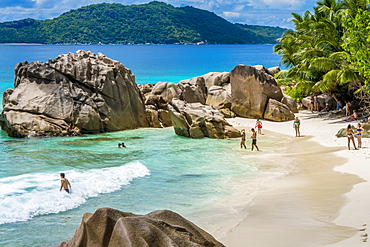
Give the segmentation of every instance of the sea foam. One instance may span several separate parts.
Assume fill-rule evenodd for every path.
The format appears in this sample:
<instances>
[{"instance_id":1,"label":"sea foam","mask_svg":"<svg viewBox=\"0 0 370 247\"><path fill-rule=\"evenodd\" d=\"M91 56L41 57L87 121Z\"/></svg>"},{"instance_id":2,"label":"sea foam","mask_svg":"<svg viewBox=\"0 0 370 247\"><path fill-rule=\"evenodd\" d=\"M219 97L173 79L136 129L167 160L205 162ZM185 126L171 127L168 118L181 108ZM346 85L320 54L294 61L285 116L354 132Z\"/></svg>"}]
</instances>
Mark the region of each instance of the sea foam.
<instances>
[{"instance_id":1,"label":"sea foam","mask_svg":"<svg viewBox=\"0 0 370 247\"><path fill-rule=\"evenodd\" d=\"M64 171L59 171L66 173L66 178L71 182L72 192L70 195L63 190L59 192L60 184L59 173L38 173L9 177L0 179L0 224L9 223L28 220L35 216L61 212L78 207L86 202L89 198L98 196L103 193L110 193L119 190L122 186L130 184L133 179L150 175L150 171L140 162L134 161L119 167L115 167L98 169L93 169L85 171L70 170Z\"/></svg>"}]
</instances>

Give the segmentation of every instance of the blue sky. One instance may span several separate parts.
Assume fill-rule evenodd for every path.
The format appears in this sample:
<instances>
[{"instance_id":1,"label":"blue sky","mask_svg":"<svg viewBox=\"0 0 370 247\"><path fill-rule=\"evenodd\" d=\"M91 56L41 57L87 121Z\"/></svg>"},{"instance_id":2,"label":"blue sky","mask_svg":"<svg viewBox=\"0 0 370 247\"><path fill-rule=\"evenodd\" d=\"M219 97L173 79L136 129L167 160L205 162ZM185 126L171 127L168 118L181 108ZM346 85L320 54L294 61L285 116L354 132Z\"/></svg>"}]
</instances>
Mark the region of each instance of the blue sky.
<instances>
[{"instance_id":1,"label":"blue sky","mask_svg":"<svg viewBox=\"0 0 370 247\"><path fill-rule=\"evenodd\" d=\"M255 25L280 26L280 27L293 28L293 23L290 21L292 12L301 14L306 10L312 11L317 0L165 0L162 1L177 7L187 5L211 11L233 23L239 23ZM0 0L0 22L24 19L29 18L40 20L48 19L56 17L69 10L92 4L105 2L106 3L120 3L126 5L147 3L151 1L139 0Z\"/></svg>"}]
</instances>

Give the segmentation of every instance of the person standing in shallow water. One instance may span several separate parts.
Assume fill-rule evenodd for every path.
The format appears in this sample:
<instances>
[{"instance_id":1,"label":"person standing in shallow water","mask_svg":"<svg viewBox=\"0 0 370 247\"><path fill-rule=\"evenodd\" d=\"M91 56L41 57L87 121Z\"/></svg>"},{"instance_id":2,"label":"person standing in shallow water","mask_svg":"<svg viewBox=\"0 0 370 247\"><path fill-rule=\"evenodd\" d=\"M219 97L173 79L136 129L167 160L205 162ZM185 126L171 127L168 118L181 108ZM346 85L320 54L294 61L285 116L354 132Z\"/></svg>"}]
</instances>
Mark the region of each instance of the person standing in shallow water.
<instances>
[{"instance_id":1,"label":"person standing in shallow water","mask_svg":"<svg viewBox=\"0 0 370 247\"><path fill-rule=\"evenodd\" d=\"M350 123L347 127L346 132L347 132L348 146L348 150L350 150L350 142L352 141L354 148L357 150L354 139L354 133L351 127L351 125Z\"/></svg>"},{"instance_id":2,"label":"person standing in shallow water","mask_svg":"<svg viewBox=\"0 0 370 247\"><path fill-rule=\"evenodd\" d=\"M251 130L252 132L251 140L252 138L252 145L251 150L252 152L255 146L258 152L259 150L259 149L256 143L257 143L257 133L253 127Z\"/></svg>"},{"instance_id":3,"label":"person standing in shallow water","mask_svg":"<svg viewBox=\"0 0 370 247\"><path fill-rule=\"evenodd\" d=\"M246 139L246 134L244 129L242 129L241 132L241 137L240 148L244 148L243 147L246 149L245 141Z\"/></svg>"},{"instance_id":4,"label":"person standing in shallow water","mask_svg":"<svg viewBox=\"0 0 370 247\"><path fill-rule=\"evenodd\" d=\"M295 130L296 137L300 137L300 121L298 117L295 117L295 119L293 123L293 127Z\"/></svg>"},{"instance_id":5,"label":"person standing in shallow water","mask_svg":"<svg viewBox=\"0 0 370 247\"><path fill-rule=\"evenodd\" d=\"M70 193L71 186L69 181L67 181L69 180L65 178L65 174L64 173L60 173L61 183L60 191L61 191L63 187L64 189L67 193Z\"/></svg>"}]
</instances>

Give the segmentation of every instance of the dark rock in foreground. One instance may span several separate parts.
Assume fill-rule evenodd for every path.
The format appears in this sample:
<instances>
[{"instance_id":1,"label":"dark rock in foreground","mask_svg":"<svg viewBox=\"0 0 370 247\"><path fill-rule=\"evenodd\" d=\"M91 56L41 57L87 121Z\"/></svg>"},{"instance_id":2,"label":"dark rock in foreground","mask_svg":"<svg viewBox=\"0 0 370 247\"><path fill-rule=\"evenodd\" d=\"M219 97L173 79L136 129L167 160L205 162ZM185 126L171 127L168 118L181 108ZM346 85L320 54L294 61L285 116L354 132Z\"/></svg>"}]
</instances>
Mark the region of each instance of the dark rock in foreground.
<instances>
[{"instance_id":1,"label":"dark rock in foreground","mask_svg":"<svg viewBox=\"0 0 370 247\"><path fill-rule=\"evenodd\" d=\"M77 229L72 239L68 242L61 242L57 247L91 247L96 246L103 247L142 247L147 246L170 247L176 246L183 247L220 247L224 246L212 237L211 235L176 213L166 210L154 211L146 215L138 215L123 212L109 208L100 208L94 214L88 213L84 214L81 224Z\"/></svg>"},{"instance_id":2,"label":"dark rock in foreground","mask_svg":"<svg viewBox=\"0 0 370 247\"><path fill-rule=\"evenodd\" d=\"M3 97L3 111L0 117L0 124L3 130L13 137L52 136L60 136L123 130L149 126L145 113L145 106L139 90L135 82L134 75L118 61L111 60L104 55L78 50L76 55L71 53L61 55L56 58L45 63L40 62L24 63L17 64L15 71L15 88L6 90Z\"/></svg>"}]
</instances>

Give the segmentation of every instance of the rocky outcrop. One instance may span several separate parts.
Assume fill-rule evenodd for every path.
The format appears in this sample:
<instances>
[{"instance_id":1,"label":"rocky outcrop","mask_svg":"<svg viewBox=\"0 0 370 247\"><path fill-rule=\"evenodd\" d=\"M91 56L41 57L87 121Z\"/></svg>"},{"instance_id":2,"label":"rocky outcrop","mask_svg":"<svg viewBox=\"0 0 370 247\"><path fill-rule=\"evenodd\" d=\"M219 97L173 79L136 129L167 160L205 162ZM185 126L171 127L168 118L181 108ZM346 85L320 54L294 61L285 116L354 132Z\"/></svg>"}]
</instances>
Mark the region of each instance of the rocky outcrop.
<instances>
[{"instance_id":1,"label":"rocky outcrop","mask_svg":"<svg viewBox=\"0 0 370 247\"><path fill-rule=\"evenodd\" d=\"M266 73L264 67L257 67L242 65L238 65L230 72L231 95L233 99L232 111L236 113L238 116L252 118L264 118L265 110L270 99L276 100L280 102L283 98L283 94L280 88L277 84L274 78L270 74Z\"/></svg>"},{"instance_id":2,"label":"rocky outcrop","mask_svg":"<svg viewBox=\"0 0 370 247\"><path fill-rule=\"evenodd\" d=\"M225 120L223 115L219 111L215 109L210 106L203 105L199 103L187 103L183 101L177 99L173 99L171 104L169 107L172 122L176 134L181 136L193 138L201 138L206 137L219 139L240 137L239 131L234 128Z\"/></svg>"},{"instance_id":3,"label":"rocky outcrop","mask_svg":"<svg viewBox=\"0 0 370 247\"><path fill-rule=\"evenodd\" d=\"M298 110L298 106L296 101L291 97L285 94L283 94L283 98L282 98L281 102L287 106L288 106L288 107L293 113L297 113L299 112Z\"/></svg>"},{"instance_id":4,"label":"rocky outcrop","mask_svg":"<svg viewBox=\"0 0 370 247\"><path fill-rule=\"evenodd\" d=\"M293 112L298 112L296 103L291 97L284 95L272 76L279 71L278 67L268 69L261 65L253 66L238 65L231 73L225 72L213 72L197 77L182 81L177 84L165 82L161 82L155 85L151 93L147 95L146 105L154 106L155 108L167 110L167 105L175 98L182 100L188 103L199 103L208 105L217 110L226 117L233 117L237 116L252 118L265 118L265 115L269 100L272 99L279 101L286 105L291 112L286 116L278 116L278 114L285 114L285 110L274 111L274 115L267 115L279 121L283 119L292 120L291 116Z\"/></svg>"},{"instance_id":5,"label":"rocky outcrop","mask_svg":"<svg viewBox=\"0 0 370 247\"><path fill-rule=\"evenodd\" d=\"M276 100L270 98L266 107L266 108L264 116L265 119L278 122L287 121L294 119L294 115L287 105L284 104Z\"/></svg>"},{"instance_id":6,"label":"rocky outcrop","mask_svg":"<svg viewBox=\"0 0 370 247\"><path fill-rule=\"evenodd\" d=\"M60 55L55 59L45 63L39 62L28 63L24 62L17 65L15 69L15 88L6 90L3 97L3 111L0 118L1 127L12 137L51 136L77 135L87 133L95 133L130 129L149 126L145 113L144 103L131 71L118 62L110 59L103 55L85 51L77 51L76 55L71 53Z\"/></svg>"},{"instance_id":7,"label":"rocky outcrop","mask_svg":"<svg viewBox=\"0 0 370 247\"><path fill-rule=\"evenodd\" d=\"M195 225L178 214L167 210L154 211L145 215L137 215L130 213L123 212L109 208L99 208L94 214L88 213L84 214L81 224L77 229L72 239L68 242L61 242L57 247L75 247L79 246L83 247L96 246L117 247L115 246L128 247L134 247L153 246L168 247L179 246L188 247L192 246L205 247L222 247L224 245L217 241L208 233Z\"/></svg>"}]
</instances>

